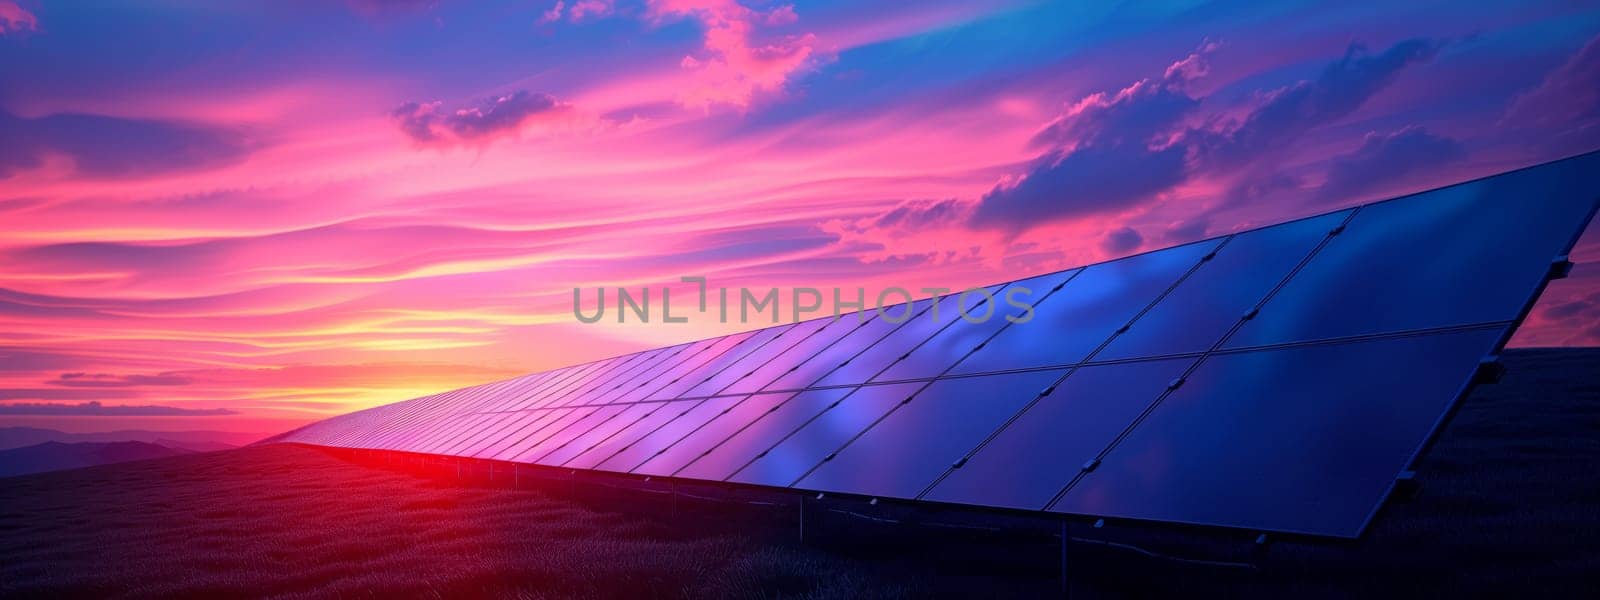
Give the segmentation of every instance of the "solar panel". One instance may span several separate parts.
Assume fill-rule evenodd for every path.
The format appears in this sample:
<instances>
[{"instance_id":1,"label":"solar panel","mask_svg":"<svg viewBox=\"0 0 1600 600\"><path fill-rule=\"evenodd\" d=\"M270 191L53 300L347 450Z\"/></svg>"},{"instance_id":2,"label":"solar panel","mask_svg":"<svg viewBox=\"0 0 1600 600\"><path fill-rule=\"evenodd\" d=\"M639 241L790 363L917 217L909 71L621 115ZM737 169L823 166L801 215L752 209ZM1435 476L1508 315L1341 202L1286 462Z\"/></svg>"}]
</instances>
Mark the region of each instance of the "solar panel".
<instances>
[{"instance_id":1,"label":"solar panel","mask_svg":"<svg viewBox=\"0 0 1600 600\"><path fill-rule=\"evenodd\" d=\"M1600 193L1600 152L1484 179L987 288L987 293L918 301L903 324L872 313L788 324L601 360L334 417L287 434L279 441L442 454L610 472L1069 515L1356 538L1468 389L1485 358L1499 351L1593 216ZM1011 323L1027 312L1002 300L1005 292L1024 291L1033 320ZM962 318L958 306L973 314L995 313L981 323Z\"/></svg>"}]
</instances>

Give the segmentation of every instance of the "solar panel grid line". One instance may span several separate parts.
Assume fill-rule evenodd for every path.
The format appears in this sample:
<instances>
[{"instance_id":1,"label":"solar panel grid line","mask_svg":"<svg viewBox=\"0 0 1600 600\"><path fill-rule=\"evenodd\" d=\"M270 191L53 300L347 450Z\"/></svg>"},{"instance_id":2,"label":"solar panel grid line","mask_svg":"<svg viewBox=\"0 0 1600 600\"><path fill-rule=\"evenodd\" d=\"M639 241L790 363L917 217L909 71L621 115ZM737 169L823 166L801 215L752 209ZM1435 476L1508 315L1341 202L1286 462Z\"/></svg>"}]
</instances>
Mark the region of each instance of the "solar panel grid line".
<instances>
[{"instance_id":1,"label":"solar panel grid line","mask_svg":"<svg viewBox=\"0 0 1600 600\"><path fill-rule=\"evenodd\" d=\"M611 384L616 378L632 371L651 358L644 352L631 354L610 363L592 372L579 381L560 392L549 395L537 402L520 404L521 407L558 407L567 405L573 398L581 397L595 389Z\"/></svg>"},{"instance_id":2,"label":"solar panel grid line","mask_svg":"<svg viewBox=\"0 0 1600 600\"><path fill-rule=\"evenodd\" d=\"M1021 325L1009 323L978 351L971 352L949 368L946 373L982 373L1021 367L1042 367L1080 362L1160 297L1170 290L1230 238L1221 237L1123 257L1086 267L1052 297L1060 300L1040 302L1033 319Z\"/></svg>"},{"instance_id":3,"label":"solar panel grid line","mask_svg":"<svg viewBox=\"0 0 1600 600\"><path fill-rule=\"evenodd\" d=\"M499 439L499 435L509 428L522 422L522 417L528 413L517 413L503 412L495 413L475 412L470 414L475 417L487 419L482 426L477 428L476 434L458 441L455 446L443 453L459 456L472 456Z\"/></svg>"},{"instance_id":4,"label":"solar panel grid line","mask_svg":"<svg viewBox=\"0 0 1600 600\"><path fill-rule=\"evenodd\" d=\"M750 356L754 356L763 349L783 338L784 334L791 332L793 328L784 328L772 335L766 337L758 344L744 352L739 358L720 367L712 374L707 376L705 380L709 381L717 375L737 366L739 362ZM569 436L566 431L573 427L583 427L587 426L592 429L602 423L590 420L585 422L575 421L566 424L560 430L553 432L552 436L565 436L567 442L579 435L587 433L587 429ZM559 449L564 443L557 447L549 447L541 441L536 447L544 449L540 451L529 451L534 457L531 461L540 464L544 456ZM603 415L607 420L617 414L609 411ZM778 329L769 328L763 331ZM815 329L809 333L815 333Z\"/></svg>"},{"instance_id":5,"label":"solar panel grid line","mask_svg":"<svg viewBox=\"0 0 1600 600\"><path fill-rule=\"evenodd\" d=\"M636 404L627 405L602 405L617 409L614 413L595 423L589 428L570 437L559 446L535 460L540 464L552 466L563 466L632 423L647 418L662 408L667 403L649 404Z\"/></svg>"},{"instance_id":6,"label":"solar panel grid line","mask_svg":"<svg viewBox=\"0 0 1600 600\"><path fill-rule=\"evenodd\" d=\"M777 353L778 357L799 347L815 337L820 335L830 327L838 324L843 321L836 319L811 330L804 336L790 344L790 345ZM563 444L560 448L553 449L548 453L536 459L542 463L546 461L549 456L556 455L548 460L559 461L559 464L564 464L566 461L577 456L557 454L567 448L567 444ZM738 382L743 380L756 371L753 370L728 383L722 390L718 390L719 393L738 384ZM595 424L592 429L599 429L608 425L612 419L619 417L625 413L618 413L608 417L605 421ZM574 437L568 442L590 441L590 431L586 431ZM639 411L632 413L638 418L635 420L641 420L648 417L652 411ZM870 322L873 318L868 318L859 322L851 331L856 330ZM840 336L828 343L830 344L835 343L845 336ZM740 364L736 362L727 368L735 368ZM773 360L769 359L765 364L777 364ZM829 317L821 317L815 321L831 318ZM782 334L781 334L773 340L782 339ZM613 435L621 429L609 432ZM750 356L757 356L753 351ZM587 451L587 447L581 451ZM595 442L605 441L603 439Z\"/></svg>"},{"instance_id":7,"label":"solar panel grid line","mask_svg":"<svg viewBox=\"0 0 1600 600\"><path fill-rule=\"evenodd\" d=\"M509 406L529 401L533 399L542 397L560 388L590 368L587 364L551 370L531 385L516 390L508 394L502 394L498 399L498 404L486 405L485 408Z\"/></svg>"},{"instance_id":8,"label":"solar panel grid line","mask_svg":"<svg viewBox=\"0 0 1600 600\"><path fill-rule=\"evenodd\" d=\"M725 397L708 399L697 403L677 416L599 462L597 467L616 472L632 473L644 464L665 454L668 449L712 421L728 414L745 400L744 398Z\"/></svg>"},{"instance_id":9,"label":"solar panel grid line","mask_svg":"<svg viewBox=\"0 0 1600 600\"><path fill-rule=\"evenodd\" d=\"M783 391L797 391L808 389L845 366L912 323L930 313L944 297L932 299L927 305L901 321L895 322L874 318L871 323L889 323L891 328L852 352L850 346L842 344L845 340L856 334L867 330L868 323L864 323L848 334L815 355L789 368L787 372L773 379L756 391L764 392ZM819 375L809 377L809 383L789 388L782 387L780 383L791 377L797 377L806 372L799 370L814 361L824 361L824 372ZM831 360L833 348L843 347L849 355L841 361Z\"/></svg>"},{"instance_id":10,"label":"solar panel grid line","mask_svg":"<svg viewBox=\"0 0 1600 600\"><path fill-rule=\"evenodd\" d=\"M715 416L709 421L703 424L684 434L684 435L661 449L663 450L656 452L659 454L671 448L684 439L688 438L690 436L694 435L700 431L711 422L731 412L736 406L723 411L722 415ZM742 432L755 422L753 421L750 423L746 423L725 436L723 440L715 443L700 456L704 456L717 449L723 443L737 435ZM780 409L787 401L795 396L791 395L788 397L781 401L776 405L772 407L772 409L761 415L756 416L756 419L759 419L763 417L767 414L775 411ZM692 464L700 458L697 457L673 471L673 476L681 472ZM636 470L644 464L642 461L640 464L634 466L629 472ZM892 362L890 365L886 365L880 372L889 368L894 364ZM939 329L941 330L935 331L933 335L937 335L939 331L943 331L943 328ZM882 338L877 341L881 342ZM952 324L954 321L952 319ZM902 323L902 328L904 325ZM931 311L931 305L930 308Z\"/></svg>"},{"instance_id":11,"label":"solar panel grid line","mask_svg":"<svg viewBox=\"0 0 1600 600\"><path fill-rule=\"evenodd\" d=\"M732 395L756 393L762 391L779 378L819 355L828 351L841 341L861 331L889 322L882 314L875 313L864 318L860 317L865 311L833 317L821 317L831 320L811 336L797 342L765 363L757 367L711 395ZM823 346L808 353L813 340ZM853 325L846 324L853 315L857 322Z\"/></svg>"},{"instance_id":12,"label":"solar panel grid line","mask_svg":"<svg viewBox=\"0 0 1600 600\"><path fill-rule=\"evenodd\" d=\"M593 362L584 368L576 370L572 376L565 378L559 383L540 393L504 405L501 410L513 410L547 406L588 385L611 371L638 358L636 353Z\"/></svg>"},{"instance_id":13,"label":"solar panel grid line","mask_svg":"<svg viewBox=\"0 0 1600 600\"><path fill-rule=\"evenodd\" d=\"M509 411L548 408L562 398L587 385L609 369L616 367L613 363L617 358L595 363L595 364L565 379L558 385L535 396L528 397L505 406L502 410Z\"/></svg>"},{"instance_id":14,"label":"solar panel grid line","mask_svg":"<svg viewBox=\"0 0 1600 600\"><path fill-rule=\"evenodd\" d=\"M1363 207L1358 206L1353 208L1341 223L1327 232L1323 239L1250 310L1239 319L1210 349L1194 360L1178 379L1177 383L1185 380L1201 367L1209 356L1224 346L1230 337L1258 314L1260 310L1302 270L1337 236L1344 232L1354 218L1359 214ZM1103 449L1084 464L1099 463L1132 431L1179 387L1170 385L1156 398ZM1056 504L1092 470L1079 470L1050 500L1041 510L1048 510Z\"/></svg>"},{"instance_id":15,"label":"solar panel grid line","mask_svg":"<svg viewBox=\"0 0 1600 600\"><path fill-rule=\"evenodd\" d=\"M609 434L598 440L589 442L582 450L563 461L559 466L584 469L594 469L594 466L608 458L615 451L630 441L635 439L639 430L656 428L666 420L682 414L684 408L682 404L690 404L694 401L668 401L654 407L647 407L639 417L630 421L625 420L614 425ZM635 407L642 406L642 403L635 403Z\"/></svg>"},{"instance_id":16,"label":"solar panel grid line","mask_svg":"<svg viewBox=\"0 0 1600 600\"><path fill-rule=\"evenodd\" d=\"M788 326L781 325L775 328L766 328L756 331L771 332L761 343L744 347L754 336L741 333L715 338L716 342L705 346L702 351L657 373L648 380L621 390L619 394L594 399L595 404L611 404L670 401L674 398L662 397L658 393L682 381L683 377L712 364L719 358L737 356L741 358L747 354L756 352L781 339L789 331ZM712 376L739 360L735 359L726 365L714 368ZM742 335L740 340L730 345L719 343Z\"/></svg>"},{"instance_id":17,"label":"solar panel grid line","mask_svg":"<svg viewBox=\"0 0 1600 600\"><path fill-rule=\"evenodd\" d=\"M1551 283L1568 276L1567 268L1558 270L1559 263L1570 263L1570 258L1590 225L1600 213L1600 190L1593 194L1587 214L1561 247L1561 253L1551 258L1551 267L1538 282L1514 318L1505 324L1505 330L1494 346L1493 354L1498 355L1512 339L1519 324L1525 321L1537 305L1541 297ZM1466 396L1474 386L1475 381L1469 381L1451 403L1448 409L1440 415L1428 434L1406 461L1406 469L1413 470L1457 412ZM1374 508L1362 527L1363 532L1377 515L1382 506ZM1579 157L1566 159L1573 160Z\"/></svg>"},{"instance_id":18,"label":"solar panel grid line","mask_svg":"<svg viewBox=\"0 0 1600 600\"><path fill-rule=\"evenodd\" d=\"M823 465L873 430L877 425L893 417L896 412L913 401L919 395L934 384L929 382L903 401L850 437L841 445L790 483L790 487L797 485ZM1197 271L1210 262L1217 252L1225 251L1228 242L1234 238L1230 235L1223 238L1214 247L1134 315L1127 323L1131 324L1136 321ZM1042 390L986 437L986 441L997 435L1045 396ZM1092 360L1097 353L1108 345L1129 326L1124 324L1091 350L1084 360ZM948 469L921 489L918 497L949 474L952 469ZM1052 389L1074 373L1077 369L1068 369L1048 387ZM970 455L975 449L965 454Z\"/></svg>"},{"instance_id":19,"label":"solar panel grid line","mask_svg":"<svg viewBox=\"0 0 1600 600\"><path fill-rule=\"evenodd\" d=\"M956 365L973 353L986 346L1012 324L1010 319L996 319L990 318L977 325L962 318L955 320L915 348L902 355L867 380L867 384L893 384L918 381L928 378L935 378L950 371ZM963 329L976 328L981 333L983 325L994 323L995 330L984 334L978 342L962 350L954 360L933 372L923 375L918 375L882 378L909 363L912 358L920 358L917 352L945 335L958 333L958 328ZM1032 277L1021 281L1059 277L1063 278L1052 286L1041 298L1033 303L1031 308L1035 311L1084 272L1084 266L1055 273ZM1008 315L1020 318L1020 314Z\"/></svg>"},{"instance_id":20,"label":"solar panel grid line","mask_svg":"<svg viewBox=\"0 0 1600 600\"><path fill-rule=\"evenodd\" d=\"M716 346L715 342L697 341L683 346L682 350L653 364L647 371L615 385L584 402L586 404L607 404L614 403L628 395L631 391L657 384L662 381L681 364L692 363L704 353L709 351Z\"/></svg>"},{"instance_id":21,"label":"solar panel grid line","mask_svg":"<svg viewBox=\"0 0 1600 600\"><path fill-rule=\"evenodd\" d=\"M698 365L666 384L637 399L679 399L689 390L711 379L752 353L759 351L778 337L793 328L795 324L789 324L749 331L740 342L712 359ZM634 398L636 394L630 394L627 398Z\"/></svg>"},{"instance_id":22,"label":"solar panel grid line","mask_svg":"<svg viewBox=\"0 0 1600 600\"><path fill-rule=\"evenodd\" d=\"M515 429L505 433L501 439L491 443L489 447L498 449L496 455L503 454L525 444L536 443L544 438L535 438L546 432L547 428L561 419L564 414L551 418L540 418L529 421L525 420ZM538 410L556 410L555 407L547 408L541 406ZM515 440L509 444L505 443L506 440Z\"/></svg>"},{"instance_id":23,"label":"solar panel grid line","mask_svg":"<svg viewBox=\"0 0 1600 600\"><path fill-rule=\"evenodd\" d=\"M877 369L868 368L866 372L874 374L881 373L897 361L904 360L913 352L961 319L960 294L951 293L935 300L924 314L929 315L927 319L914 318L822 375L800 389L815 389L821 387L835 387L864 384L869 377L851 377L852 372L863 365L881 364ZM980 299L977 308L997 297L1004 295L1016 282L1008 282L991 288L988 296ZM941 303L953 299L957 305L947 309L946 318L941 321L935 313ZM927 322L935 323L934 329L920 336L916 335ZM912 342L908 345L900 343L903 337Z\"/></svg>"},{"instance_id":24,"label":"solar panel grid line","mask_svg":"<svg viewBox=\"0 0 1600 600\"><path fill-rule=\"evenodd\" d=\"M519 384L506 384L497 382L479 386L474 394L465 395L456 399L444 406L442 410L453 416L459 417L468 415L472 412L468 407L489 403L497 400L501 391L520 388ZM454 431L447 431L439 435L430 435L429 438L445 443L468 434L467 428L458 428Z\"/></svg>"},{"instance_id":25,"label":"solar panel grid line","mask_svg":"<svg viewBox=\"0 0 1600 600\"><path fill-rule=\"evenodd\" d=\"M664 371L661 377L647 385L641 385L627 391L612 401L616 403L643 401L658 395L667 395L666 390L682 383L686 380L693 380L695 374L727 357L742 352L738 349L754 337L754 332L742 332L714 338L704 351L685 361L675 364Z\"/></svg>"},{"instance_id":26,"label":"solar panel grid line","mask_svg":"<svg viewBox=\"0 0 1600 600\"><path fill-rule=\"evenodd\" d=\"M782 409L785 405L799 394L794 394L781 401L770 410L755 417L752 421L739 427L727 435L720 441L713 444L698 457L692 459L672 472L672 476L677 476L691 467L702 458L709 455L717 450L728 441L739 435L767 415ZM756 460L780 445L795 433L809 425L823 414L818 413L798 426L756 455L747 460L744 464L733 471L723 479L724 481L736 475ZM1039 300L1034 307L1047 301L1051 295L1059 291L1082 271L1082 269L1076 269L1067 274L1064 280L1057 284ZM905 354L885 366L867 380L871 381L893 368L900 360L904 360ZM841 386L829 389L842 389L847 387L851 389L833 405L836 406L846 400L863 386ZM980 347L995 335L998 335L998 330L993 333L983 342L974 347L969 353ZM948 326L938 330L930 336L929 340L947 330ZM875 382L879 385L896 385L908 382ZM695 434L700 430L696 429L685 435L683 439ZM645 463L636 466L630 472L636 470ZM951 326L962 319L952 320ZM668 445L664 450L670 449L673 445ZM823 411L831 410L832 405ZM932 382L931 379L922 381ZM1008 320L1006 325L1012 324ZM1000 326L1002 330L1005 325ZM947 366L946 371L951 368ZM927 343L926 339L923 344Z\"/></svg>"},{"instance_id":27,"label":"solar panel grid line","mask_svg":"<svg viewBox=\"0 0 1600 600\"><path fill-rule=\"evenodd\" d=\"M465 393L465 389L458 389L434 395L432 401L419 402L409 411L402 412L401 417L416 410L423 410L440 402L445 402L450 397ZM332 437L335 442L341 445L346 444L350 440L360 436L361 432L371 433L372 430L360 428L348 427ZM384 430L378 430L381 440L381 434Z\"/></svg>"},{"instance_id":28,"label":"solar panel grid line","mask_svg":"<svg viewBox=\"0 0 1600 600\"><path fill-rule=\"evenodd\" d=\"M870 318L859 320L858 324L848 332L830 342L822 349L810 357L803 360L791 367L787 369L786 373L793 373L802 365L827 355L826 353L857 333L867 330L870 324L885 322L879 319L882 315L880 314ZM623 428L619 429L604 439L595 442L594 447L597 447L608 442L617 435L627 432L630 437L634 437L635 440L644 438L654 433L654 431L666 426L672 421L676 419L676 416L666 421L657 423L654 429L646 431L629 431L639 422L644 422L656 414L652 412L640 416L636 421ZM781 379L784 375L780 375L748 393L756 393L767 391L767 387L775 383ZM893 325L893 329L878 338L878 341L911 320L907 319ZM798 347L806 341L804 340L798 342L785 352L795 352ZM585 460L584 462L593 462L595 465L604 462L611 457L607 456L596 461ZM632 442L622 444L613 453L620 452L628 447ZM698 406L698 402L682 411L678 416L686 414L696 406ZM564 465L581 456L581 454L561 463ZM920 310L917 315L913 315L909 318L916 318L922 314ZM864 347L856 353L864 352L866 348ZM585 449L584 454L588 453L590 449ZM704 402L706 398L699 401ZM748 397L747 393L744 397Z\"/></svg>"},{"instance_id":29,"label":"solar panel grid line","mask_svg":"<svg viewBox=\"0 0 1600 600\"><path fill-rule=\"evenodd\" d=\"M572 407L576 409L591 409L580 417L551 430L535 443L524 449L518 460L535 464L546 464L542 458L552 452L559 449L576 437L590 430L596 425L610 419L627 408L615 405L592 405L594 406Z\"/></svg>"},{"instance_id":30,"label":"solar panel grid line","mask_svg":"<svg viewBox=\"0 0 1600 600\"><path fill-rule=\"evenodd\" d=\"M447 411L449 404L465 393L465 388L434 395L432 401L419 404L399 414L392 424L376 436L373 443L374 447L395 447L416 439L417 431L421 424L438 417Z\"/></svg>"},{"instance_id":31,"label":"solar panel grid line","mask_svg":"<svg viewBox=\"0 0 1600 600\"><path fill-rule=\"evenodd\" d=\"M486 457L499 460L514 460L528 449L544 439L552 427L559 427L589 413L595 407L553 408L547 415L526 424L500 442L491 447L496 449Z\"/></svg>"},{"instance_id":32,"label":"solar panel grid line","mask_svg":"<svg viewBox=\"0 0 1600 600\"><path fill-rule=\"evenodd\" d=\"M537 382L525 382L519 385L506 386L486 391L482 400L473 404L455 407L455 414L468 415L481 414L480 408L506 402L510 399L517 398L528 392L530 388L538 388ZM457 445L465 443L476 437L485 433L483 428L472 428L472 431L463 431L461 435L455 436L455 444L448 445L443 453L450 453Z\"/></svg>"},{"instance_id":33,"label":"solar panel grid line","mask_svg":"<svg viewBox=\"0 0 1600 600\"><path fill-rule=\"evenodd\" d=\"M640 377L651 378L660 373L655 368L663 362L672 360L689 345L684 344L672 347L670 352L663 352L645 357L624 368L609 375L584 389L552 403L551 406L567 406L579 404L593 404L594 399L616 390Z\"/></svg>"},{"instance_id":34,"label":"solar panel grid line","mask_svg":"<svg viewBox=\"0 0 1600 600\"><path fill-rule=\"evenodd\" d=\"M786 351L808 340L840 322L821 317L804 321L791 325L775 339L782 340L768 347L757 349L741 357L718 372L672 398L656 398L663 399L705 398L714 396L753 374L762 366L774 361Z\"/></svg>"},{"instance_id":35,"label":"solar panel grid line","mask_svg":"<svg viewBox=\"0 0 1600 600\"><path fill-rule=\"evenodd\" d=\"M1237 246L1237 236L1246 234L1235 234L1229 236L1198 265L1131 320L1129 325L1117 331L1080 364L1071 366L1062 376L989 435L920 491L915 498L924 499L939 485L996 439L1005 433L1011 426L1024 417L1048 396L1050 392L1065 384L1080 368L1108 364L1124 364L1154 360L1171 360L1171 356L1157 357L1127 358L1107 363L1098 363L1095 359L1108 347L1114 344L1117 339L1163 302L1198 272L1201 267L1215 264L1218 256L1225 260L1230 258L1230 245ZM1299 260L1307 260L1315 247ZM1189 355L1195 359L1204 353ZM1305 220L1310 221L1319 217L1310 217ZM1288 226L1291 222L1273 228Z\"/></svg>"},{"instance_id":36,"label":"solar panel grid line","mask_svg":"<svg viewBox=\"0 0 1600 600\"><path fill-rule=\"evenodd\" d=\"M665 400L647 400L627 401L629 395L652 384L667 385L676 379L668 379L669 375L693 368L704 361L728 351L733 344L726 343L727 338L739 336L744 334L732 334L734 335L708 339L695 342L699 347L680 361L668 361L672 364L664 368L658 365L658 371L647 380L639 381L630 388L624 385L620 396L614 399L603 399L596 404L625 404L635 402L661 402ZM520 412L552 410L557 407L541 407L514 409L500 412Z\"/></svg>"},{"instance_id":37,"label":"solar panel grid line","mask_svg":"<svg viewBox=\"0 0 1600 600\"><path fill-rule=\"evenodd\" d=\"M517 440L520 433L528 430L536 431L542 426L558 418L561 412L555 409L527 412L507 413L521 415L521 419L507 425L492 439L480 449L474 452L473 456L478 457L495 456L507 449Z\"/></svg>"},{"instance_id":38,"label":"solar panel grid line","mask_svg":"<svg viewBox=\"0 0 1600 600\"><path fill-rule=\"evenodd\" d=\"M1196 264L1134 316L1128 324L1117 330L1087 355L1081 363L1069 367L1061 376L988 435L983 438L977 445L963 455L966 461L976 454L1034 407L1052 391L1061 385L1085 364L1093 362L1094 358L1143 317L1204 266L1212 262L1218 254L1227 252L1229 243L1233 241L1237 234L1232 234L1225 237ZM914 499L921 499L959 467L951 466L918 492Z\"/></svg>"},{"instance_id":39,"label":"solar panel grid line","mask_svg":"<svg viewBox=\"0 0 1600 600\"><path fill-rule=\"evenodd\" d=\"M763 450L753 456L732 472L726 476L723 480L730 480L730 478L737 477L742 470L747 469L759 459L765 458L766 454L770 453L803 429L810 426L819 419L826 418L827 411L831 411L849 400L855 394L865 386L858 386L853 387L835 402L820 411L804 421L796 427L780 437L774 442ZM1064 280L1058 283L1047 293L1034 304L1034 310L1048 302L1053 294L1059 293L1066 288L1066 285L1076 278L1078 274L1082 274L1083 269L1071 269L1067 270L1063 270L1057 274L1043 275L1039 277L1050 277L1050 275L1060 275L1064 274ZM963 358L976 352L984 346L1008 326L1014 325L1010 318L1006 318L1005 325L1001 325L983 341L974 346L959 358L945 367L941 373L949 373L950 370L954 370L955 366L962 362ZM918 393L927 386L931 386L938 377L938 373L934 378L926 379L907 379L907 381L889 382L874 382L883 386L901 386L901 384L921 384L916 389ZM731 434L726 437L720 442L710 448L701 456L705 456L718 450L722 445L743 432L756 423L752 421L737 429ZM888 365L883 366L883 370L874 375L868 380L876 379L884 373L892 368L899 362L899 357L896 362L892 362ZM683 470L688 469L693 466L694 462L699 462L699 457L689 462L679 469L674 471L674 475L682 474ZM792 397L787 398L777 405L773 406L773 410L767 412L769 414L782 409L786 403L795 398L793 394ZM936 336L947 328L942 328L933 335ZM762 416L757 416L757 420L765 418L766 414L762 414ZM810 470L806 470L806 474L810 474ZM803 473L800 478L806 477ZM790 482L789 485L794 485L794 482ZM990 315L991 319L995 315ZM911 395L915 395L914 391Z\"/></svg>"},{"instance_id":40,"label":"solar panel grid line","mask_svg":"<svg viewBox=\"0 0 1600 600\"><path fill-rule=\"evenodd\" d=\"M1435 421L1444 408L1433 404L1457 402L1470 385L1475 363L1458 359L1490 352L1498 331L1476 330L1259 351L1209 358L1185 385L1169 394L1163 405L1181 411L1155 411L1047 510L1058 513L1145 522L1155 504L1159 522L1350 539L1360 536L1375 509L1382 506L1403 466L1404 452L1394 453L1395 445L1415 446L1419 424ZM1333 387L1306 376L1327 372L1330 362L1338 369L1362 373ZM1223 420L1231 426L1175 435L1173 431L1189 431L1197 411L1202 421ZM1425 402L1395 403L1378 390L1401 390ZM1330 426L1327 419L1374 414L1384 417ZM1273 378L1290 380L1298 386L1292 402L1283 402L1284 388ZM1219 396L1214 388L1220 379L1233 393ZM1138 489L1153 483L1163 491L1159 496ZM1390 471L1366 463L1375 459L1392 463ZM1373 344L1410 350L1397 355ZM1350 470L1352 460L1362 462L1363 469ZM1241 387L1232 383L1236 378L1253 384ZM1241 483L1259 492L1239 492ZM1348 437L1351 430L1360 431L1358 440ZM1285 521L1284 511L1296 515ZM1183 394L1185 403L1172 400Z\"/></svg>"}]
</instances>

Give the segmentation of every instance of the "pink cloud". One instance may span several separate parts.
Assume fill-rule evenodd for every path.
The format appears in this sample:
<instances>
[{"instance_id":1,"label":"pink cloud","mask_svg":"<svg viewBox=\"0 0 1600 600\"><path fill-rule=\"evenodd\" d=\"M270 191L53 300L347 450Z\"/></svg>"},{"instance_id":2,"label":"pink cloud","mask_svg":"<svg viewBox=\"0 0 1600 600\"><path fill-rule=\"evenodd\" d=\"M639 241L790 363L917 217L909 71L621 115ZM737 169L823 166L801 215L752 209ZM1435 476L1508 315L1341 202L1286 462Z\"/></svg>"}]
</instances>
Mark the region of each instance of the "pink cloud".
<instances>
[{"instance_id":1,"label":"pink cloud","mask_svg":"<svg viewBox=\"0 0 1600 600\"><path fill-rule=\"evenodd\" d=\"M34 32L38 31L38 22L36 16L19 5L13 0L0 0L0 35Z\"/></svg>"},{"instance_id":2,"label":"pink cloud","mask_svg":"<svg viewBox=\"0 0 1600 600\"><path fill-rule=\"evenodd\" d=\"M702 108L723 104L745 109L760 95L780 93L790 78L813 67L817 58L817 40L815 34L760 35L762 26L781 26L795 23L799 18L789 4L766 11L751 9L731 0L653 0L650 4L651 13L656 19L695 18L706 28L701 54L697 56L685 56L680 62L681 67L694 73L694 84L678 98L686 106Z\"/></svg>"},{"instance_id":3,"label":"pink cloud","mask_svg":"<svg viewBox=\"0 0 1600 600\"><path fill-rule=\"evenodd\" d=\"M441 110L442 102L407 103L392 111L391 115L402 132L418 145L482 144L500 137L517 136L525 125L539 116L561 111L566 106L550 95L519 90L509 94L487 99L478 105L449 111Z\"/></svg>"}]
</instances>

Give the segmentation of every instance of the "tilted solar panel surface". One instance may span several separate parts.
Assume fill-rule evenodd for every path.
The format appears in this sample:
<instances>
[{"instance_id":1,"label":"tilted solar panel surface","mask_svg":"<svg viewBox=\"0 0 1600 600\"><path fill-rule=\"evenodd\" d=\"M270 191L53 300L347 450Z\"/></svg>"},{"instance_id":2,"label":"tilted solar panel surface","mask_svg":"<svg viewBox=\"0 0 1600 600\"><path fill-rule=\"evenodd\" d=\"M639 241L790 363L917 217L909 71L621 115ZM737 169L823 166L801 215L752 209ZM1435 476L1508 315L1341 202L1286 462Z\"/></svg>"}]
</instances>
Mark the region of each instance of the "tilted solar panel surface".
<instances>
[{"instance_id":1,"label":"tilted solar panel surface","mask_svg":"<svg viewBox=\"0 0 1600 600\"><path fill-rule=\"evenodd\" d=\"M1016 510L1347 538L1357 538L1472 384L1481 362L1499 352L1575 244L1600 201L1600 153L1592 153L1461 184L986 288L997 299L1010 290L1033 305L1034 319L1019 324L998 317L1022 311L993 301L996 318L975 322L960 318L955 295L835 319L831 316L630 354L358 411L309 425L273 441L436 454L568 468Z\"/></svg>"}]
</instances>

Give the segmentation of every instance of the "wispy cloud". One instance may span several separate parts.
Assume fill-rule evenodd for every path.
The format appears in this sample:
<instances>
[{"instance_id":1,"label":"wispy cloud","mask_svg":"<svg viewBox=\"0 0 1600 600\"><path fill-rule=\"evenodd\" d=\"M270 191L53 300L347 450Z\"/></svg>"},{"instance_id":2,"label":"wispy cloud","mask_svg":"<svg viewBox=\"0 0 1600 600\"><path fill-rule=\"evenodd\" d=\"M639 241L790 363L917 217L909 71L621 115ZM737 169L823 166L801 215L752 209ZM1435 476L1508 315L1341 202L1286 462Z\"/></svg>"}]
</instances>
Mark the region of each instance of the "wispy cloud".
<instances>
[{"instance_id":1,"label":"wispy cloud","mask_svg":"<svg viewBox=\"0 0 1600 600\"><path fill-rule=\"evenodd\" d=\"M0 404L0 415L9 416L61 416L66 417L99 416L148 417L152 416L177 417L209 417L239 415L239 412L225 408L203 409L192 409L168 406L152 405L107 405L92 401L75 404L25 403Z\"/></svg>"}]
</instances>

